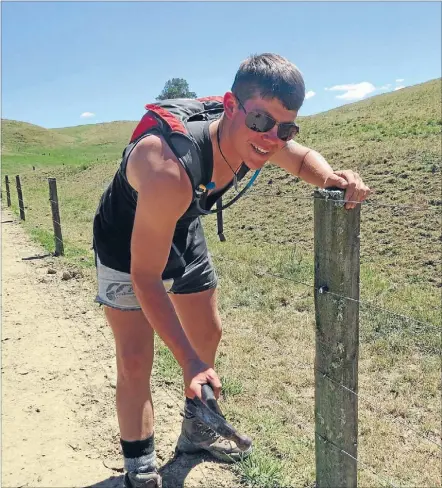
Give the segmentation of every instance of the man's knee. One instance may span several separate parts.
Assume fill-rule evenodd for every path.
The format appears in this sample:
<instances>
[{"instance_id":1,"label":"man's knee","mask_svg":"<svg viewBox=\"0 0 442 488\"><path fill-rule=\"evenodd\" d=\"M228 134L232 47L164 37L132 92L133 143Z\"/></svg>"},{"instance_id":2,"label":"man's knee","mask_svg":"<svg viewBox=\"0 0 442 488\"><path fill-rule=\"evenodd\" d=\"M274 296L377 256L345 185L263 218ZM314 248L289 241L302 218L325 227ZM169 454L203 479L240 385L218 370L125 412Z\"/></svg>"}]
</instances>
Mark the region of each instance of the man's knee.
<instances>
[{"instance_id":1,"label":"man's knee","mask_svg":"<svg viewBox=\"0 0 442 488\"><path fill-rule=\"evenodd\" d=\"M221 319L214 317L214 319L206 326L201 327L199 335L203 343L217 345L220 341L222 336L222 332Z\"/></svg>"},{"instance_id":2,"label":"man's knee","mask_svg":"<svg viewBox=\"0 0 442 488\"><path fill-rule=\"evenodd\" d=\"M149 349L136 347L119 352L117 363L118 376L120 380L129 381L145 381L150 378L152 367L152 354Z\"/></svg>"}]
</instances>

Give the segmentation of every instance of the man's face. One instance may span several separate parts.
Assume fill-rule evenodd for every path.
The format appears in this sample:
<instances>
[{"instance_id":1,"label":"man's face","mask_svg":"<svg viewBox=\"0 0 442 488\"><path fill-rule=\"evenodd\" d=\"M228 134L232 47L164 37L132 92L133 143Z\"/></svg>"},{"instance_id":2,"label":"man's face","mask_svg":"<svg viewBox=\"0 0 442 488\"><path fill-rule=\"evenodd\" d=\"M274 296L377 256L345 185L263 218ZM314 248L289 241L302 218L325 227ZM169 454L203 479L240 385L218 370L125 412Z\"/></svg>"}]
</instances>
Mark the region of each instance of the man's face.
<instances>
[{"instance_id":1,"label":"man's face","mask_svg":"<svg viewBox=\"0 0 442 488\"><path fill-rule=\"evenodd\" d=\"M228 94L232 96L226 98L226 102L232 109L229 117L231 120L231 130L230 134L233 146L238 155L247 165L250 169L254 170L262 168L265 163L270 160L273 155L284 147L288 143L279 138L277 134L278 130L278 123L294 123L298 112L286 109L278 99L274 99L266 100L259 97L255 97L244 102L239 102L233 94ZM258 112L272 117L277 123L272 129L267 132L257 132L247 127L245 122L248 112Z\"/></svg>"}]
</instances>

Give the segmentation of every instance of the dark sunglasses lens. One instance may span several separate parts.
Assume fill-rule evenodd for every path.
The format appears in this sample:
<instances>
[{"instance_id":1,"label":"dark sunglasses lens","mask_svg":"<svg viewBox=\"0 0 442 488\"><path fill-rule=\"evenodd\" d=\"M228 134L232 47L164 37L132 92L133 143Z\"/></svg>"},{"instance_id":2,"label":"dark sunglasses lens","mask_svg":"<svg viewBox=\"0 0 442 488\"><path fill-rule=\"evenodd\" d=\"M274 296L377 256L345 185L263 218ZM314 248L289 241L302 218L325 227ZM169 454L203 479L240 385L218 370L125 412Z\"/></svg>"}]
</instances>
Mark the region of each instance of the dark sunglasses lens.
<instances>
[{"instance_id":1,"label":"dark sunglasses lens","mask_svg":"<svg viewBox=\"0 0 442 488\"><path fill-rule=\"evenodd\" d=\"M294 124L281 124L278 126L278 130L277 134L280 139L284 141L286 141L293 138L297 134L299 130L297 126Z\"/></svg>"},{"instance_id":2,"label":"dark sunglasses lens","mask_svg":"<svg viewBox=\"0 0 442 488\"><path fill-rule=\"evenodd\" d=\"M245 122L247 127L252 130L258 132L267 132L273 128L276 122L265 114L257 112L249 112L246 117Z\"/></svg>"}]
</instances>

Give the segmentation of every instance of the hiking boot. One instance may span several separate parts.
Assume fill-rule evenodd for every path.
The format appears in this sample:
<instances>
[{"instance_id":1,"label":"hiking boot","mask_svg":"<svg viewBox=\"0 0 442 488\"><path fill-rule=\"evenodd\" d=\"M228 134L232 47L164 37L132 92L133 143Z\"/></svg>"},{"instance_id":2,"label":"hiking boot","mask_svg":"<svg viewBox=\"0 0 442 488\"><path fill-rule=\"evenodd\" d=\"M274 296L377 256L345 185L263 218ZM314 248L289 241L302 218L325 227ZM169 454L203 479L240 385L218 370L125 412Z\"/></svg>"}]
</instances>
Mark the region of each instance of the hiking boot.
<instances>
[{"instance_id":1,"label":"hiking boot","mask_svg":"<svg viewBox=\"0 0 442 488\"><path fill-rule=\"evenodd\" d=\"M241 451L237 446L235 442L225 439L194 417L190 418L185 417L182 424L181 432L177 444L177 451L188 453L195 453L203 450L207 451L219 460L232 463L244 459L250 455L252 451L252 445L245 451Z\"/></svg>"},{"instance_id":2,"label":"hiking boot","mask_svg":"<svg viewBox=\"0 0 442 488\"><path fill-rule=\"evenodd\" d=\"M148 472L141 473L129 472L126 473L124 479L124 488L162 488L162 482L161 477L157 471L153 470Z\"/></svg>"}]
</instances>

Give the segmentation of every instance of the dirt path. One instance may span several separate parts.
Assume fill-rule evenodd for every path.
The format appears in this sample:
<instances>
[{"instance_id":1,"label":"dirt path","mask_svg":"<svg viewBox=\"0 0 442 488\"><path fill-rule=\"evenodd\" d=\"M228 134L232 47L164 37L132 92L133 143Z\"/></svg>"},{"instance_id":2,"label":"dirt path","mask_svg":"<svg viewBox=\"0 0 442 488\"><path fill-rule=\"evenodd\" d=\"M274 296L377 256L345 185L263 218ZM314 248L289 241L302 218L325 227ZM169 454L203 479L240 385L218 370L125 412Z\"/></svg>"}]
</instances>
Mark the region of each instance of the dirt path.
<instances>
[{"instance_id":1,"label":"dirt path","mask_svg":"<svg viewBox=\"0 0 442 488\"><path fill-rule=\"evenodd\" d=\"M114 407L115 385L115 370L113 341L101 311L92 301L93 293L90 281L79 276L63 280L63 266L55 258L23 259L43 255L44 251L31 243L15 217L8 211L2 209L2 364L1 369L2 389L2 487L84 487L105 488L122 487L123 462L120 453L118 426ZM174 460L173 453L180 428L182 399L177 395L154 384L153 392L156 415L156 441L164 482L164 488L231 487L239 486L228 466L197 456L183 455Z\"/></svg>"}]
</instances>

